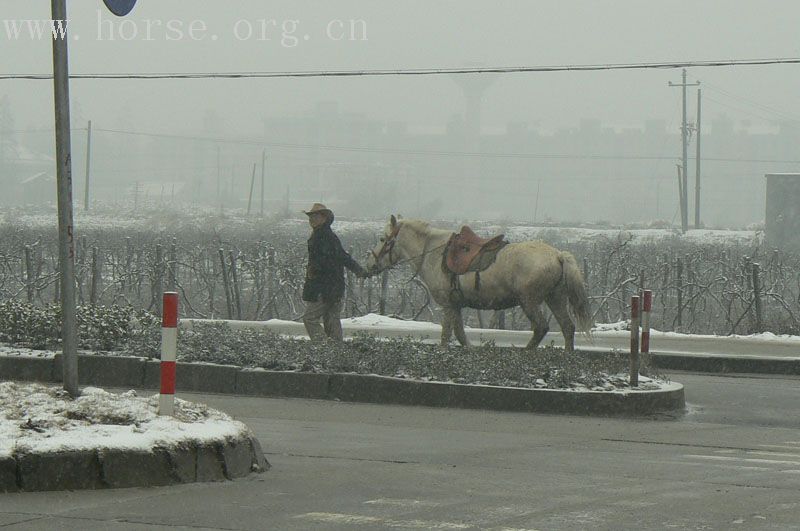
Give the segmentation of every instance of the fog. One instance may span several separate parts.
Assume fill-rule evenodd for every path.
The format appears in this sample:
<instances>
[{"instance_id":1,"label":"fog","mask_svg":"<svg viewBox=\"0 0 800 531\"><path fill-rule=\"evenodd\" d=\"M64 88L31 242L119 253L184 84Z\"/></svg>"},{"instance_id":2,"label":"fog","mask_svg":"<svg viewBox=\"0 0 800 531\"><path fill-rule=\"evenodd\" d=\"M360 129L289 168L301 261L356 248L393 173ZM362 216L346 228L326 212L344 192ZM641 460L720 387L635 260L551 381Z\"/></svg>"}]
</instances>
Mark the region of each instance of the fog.
<instances>
[{"instance_id":1,"label":"fog","mask_svg":"<svg viewBox=\"0 0 800 531\"><path fill-rule=\"evenodd\" d=\"M260 211L261 155L265 155L265 213L295 210L321 200L346 217L382 217L391 212L424 217L542 222L679 223L676 167L681 161L681 90L667 84L680 82L681 69L457 75L262 79L75 80L71 83L75 201L83 199L88 120L92 121L91 197L96 201L150 205L170 202L245 210L254 164L258 164L252 210ZM140 0L128 18L114 18L98 0L69 1L70 65L72 74L297 71L563 65L798 57L797 23L800 4L779 0L765 5L742 0L696 2L586 1L336 1L218 1ZM688 68L688 81L702 87L702 222L711 227L746 227L764 220L765 173L798 171L799 65ZM54 201L56 188L47 184L54 173L52 81L11 79L0 81L0 173L4 205ZM0 33L0 74L49 74L52 70L50 37L35 38L25 20L48 20L51 3L45 0L3 0ZM697 87L687 89L688 122L695 123ZM696 135L689 146L689 184L694 188ZM484 86L481 99L466 99L464 87Z\"/></svg>"}]
</instances>

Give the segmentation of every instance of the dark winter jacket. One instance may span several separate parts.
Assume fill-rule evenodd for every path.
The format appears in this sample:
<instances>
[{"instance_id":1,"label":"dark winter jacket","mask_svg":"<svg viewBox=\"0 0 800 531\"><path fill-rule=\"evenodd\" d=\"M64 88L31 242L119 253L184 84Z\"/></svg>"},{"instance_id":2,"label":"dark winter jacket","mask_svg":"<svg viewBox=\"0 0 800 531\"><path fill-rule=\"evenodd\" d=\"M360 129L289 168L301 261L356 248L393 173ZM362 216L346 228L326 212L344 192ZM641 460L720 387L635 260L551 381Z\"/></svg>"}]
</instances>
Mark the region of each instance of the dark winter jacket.
<instances>
[{"instance_id":1,"label":"dark winter jacket","mask_svg":"<svg viewBox=\"0 0 800 531\"><path fill-rule=\"evenodd\" d=\"M319 300L321 295L323 301L332 301L342 299L345 290L344 273L344 266L355 273L363 273L363 269L344 249L339 239L331 229L332 219L315 229L308 241L308 260L305 283L302 297L304 301L313 302Z\"/></svg>"}]
</instances>

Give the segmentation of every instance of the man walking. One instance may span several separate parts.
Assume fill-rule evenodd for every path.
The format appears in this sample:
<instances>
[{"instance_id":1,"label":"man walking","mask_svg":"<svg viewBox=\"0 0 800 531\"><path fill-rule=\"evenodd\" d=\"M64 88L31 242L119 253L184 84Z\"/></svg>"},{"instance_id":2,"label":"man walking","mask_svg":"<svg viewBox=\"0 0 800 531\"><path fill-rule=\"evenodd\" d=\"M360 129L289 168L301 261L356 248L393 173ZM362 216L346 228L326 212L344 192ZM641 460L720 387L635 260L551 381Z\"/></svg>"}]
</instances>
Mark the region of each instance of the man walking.
<instances>
[{"instance_id":1,"label":"man walking","mask_svg":"<svg viewBox=\"0 0 800 531\"><path fill-rule=\"evenodd\" d=\"M340 317L345 289L344 272L345 267L352 271L359 278L367 278L368 274L344 249L340 241L331 228L334 218L333 212L322 204L316 202L309 211L305 212L313 231L308 241L308 262L302 299L307 302L303 321L311 341L321 341L325 336L337 340L342 340L342 331ZM321 318L324 328L320 325Z\"/></svg>"}]
</instances>

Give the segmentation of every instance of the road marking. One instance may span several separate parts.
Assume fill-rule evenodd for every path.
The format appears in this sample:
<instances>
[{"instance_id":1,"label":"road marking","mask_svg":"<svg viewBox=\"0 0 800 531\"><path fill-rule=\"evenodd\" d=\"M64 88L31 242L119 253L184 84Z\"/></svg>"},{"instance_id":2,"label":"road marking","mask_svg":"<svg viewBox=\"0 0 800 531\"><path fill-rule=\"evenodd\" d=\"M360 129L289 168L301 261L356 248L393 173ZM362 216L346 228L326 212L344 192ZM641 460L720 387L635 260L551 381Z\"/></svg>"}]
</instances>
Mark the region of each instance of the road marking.
<instances>
[{"instance_id":1,"label":"road marking","mask_svg":"<svg viewBox=\"0 0 800 531\"><path fill-rule=\"evenodd\" d=\"M768 448L785 449L796 450L800 450L800 447L792 445L773 445L763 444L758 446Z\"/></svg>"},{"instance_id":2,"label":"road marking","mask_svg":"<svg viewBox=\"0 0 800 531\"><path fill-rule=\"evenodd\" d=\"M475 525L451 522L441 522L426 520L398 520L369 516L337 513L313 512L294 516L294 518L314 521L315 522L344 525L413 529L453 530L472 529L479 527ZM483 528L487 531L538 531L537 529L529 528L497 527Z\"/></svg>"},{"instance_id":3,"label":"road marking","mask_svg":"<svg viewBox=\"0 0 800 531\"><path fill-rule=\"evenodd\" d=\"M684 457L700 459L732 461L740 461L756 463L775 464L785 464L800 465L800 461L778 460L758 459L752 458L719 456L703 455L685 455Z\"/></svg>"},{"instance_id":4,"label":"road marking","mask_svg":"<svg viewBox=\"0 0 800 531\"><path fill-rule=\"evenodd\" d=\"M450 529L456 530L461 529L474 529L474 525L451 522L442 522L422 520L398 520L367 516L336 513L313 512L294 516L294 518L316 521L316 522L342 524L379 526L396 528L445 530Z\"/></svg>"},{"instance_id":5,"label":"road marking","mask_svg":"<svg viewBox=\"0 0 800 531\"><path fill-rule=\"evenodd\" d=\"M366 504L379 505L385 505L403 507L418 507L422 506L427 507L435 507L440 505L440 503L428 501L423 501L411 499L391 499L382 498L363 502Z\"/></svg>"},{"instance_id":6,"label":"road marking","mask_svg":"<svg viewBox=\"0 0 800 531\"><path fill-rule=\"evenodd\" d=\"M749 455L765 455L772 456L789 457L800 458L800 454L796 453L784 453L769 451L757 451L753 450L746 453Z\"/></svg>"}]
</instances>

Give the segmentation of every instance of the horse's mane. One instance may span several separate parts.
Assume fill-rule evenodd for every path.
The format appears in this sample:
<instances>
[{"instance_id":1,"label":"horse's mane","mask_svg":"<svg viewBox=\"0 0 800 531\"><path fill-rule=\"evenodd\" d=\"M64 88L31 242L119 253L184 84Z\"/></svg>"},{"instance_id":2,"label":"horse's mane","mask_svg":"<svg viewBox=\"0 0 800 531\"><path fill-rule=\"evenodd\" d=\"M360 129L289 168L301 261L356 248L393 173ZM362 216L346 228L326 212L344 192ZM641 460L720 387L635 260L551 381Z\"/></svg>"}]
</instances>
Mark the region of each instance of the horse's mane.
<instances>
[{"instance_id":1,"label":"horse's mane","mask_svg":"<svg viewBox=\"0 0 800 531\"><path fill-rule=\"evenodd\" d=\"M400 223L402 227L405 227L414 232L418 234L423 233L428 233L430 230L430 224L426 221L418 219L401 219Z\"/></svg>"}]
</instances>

